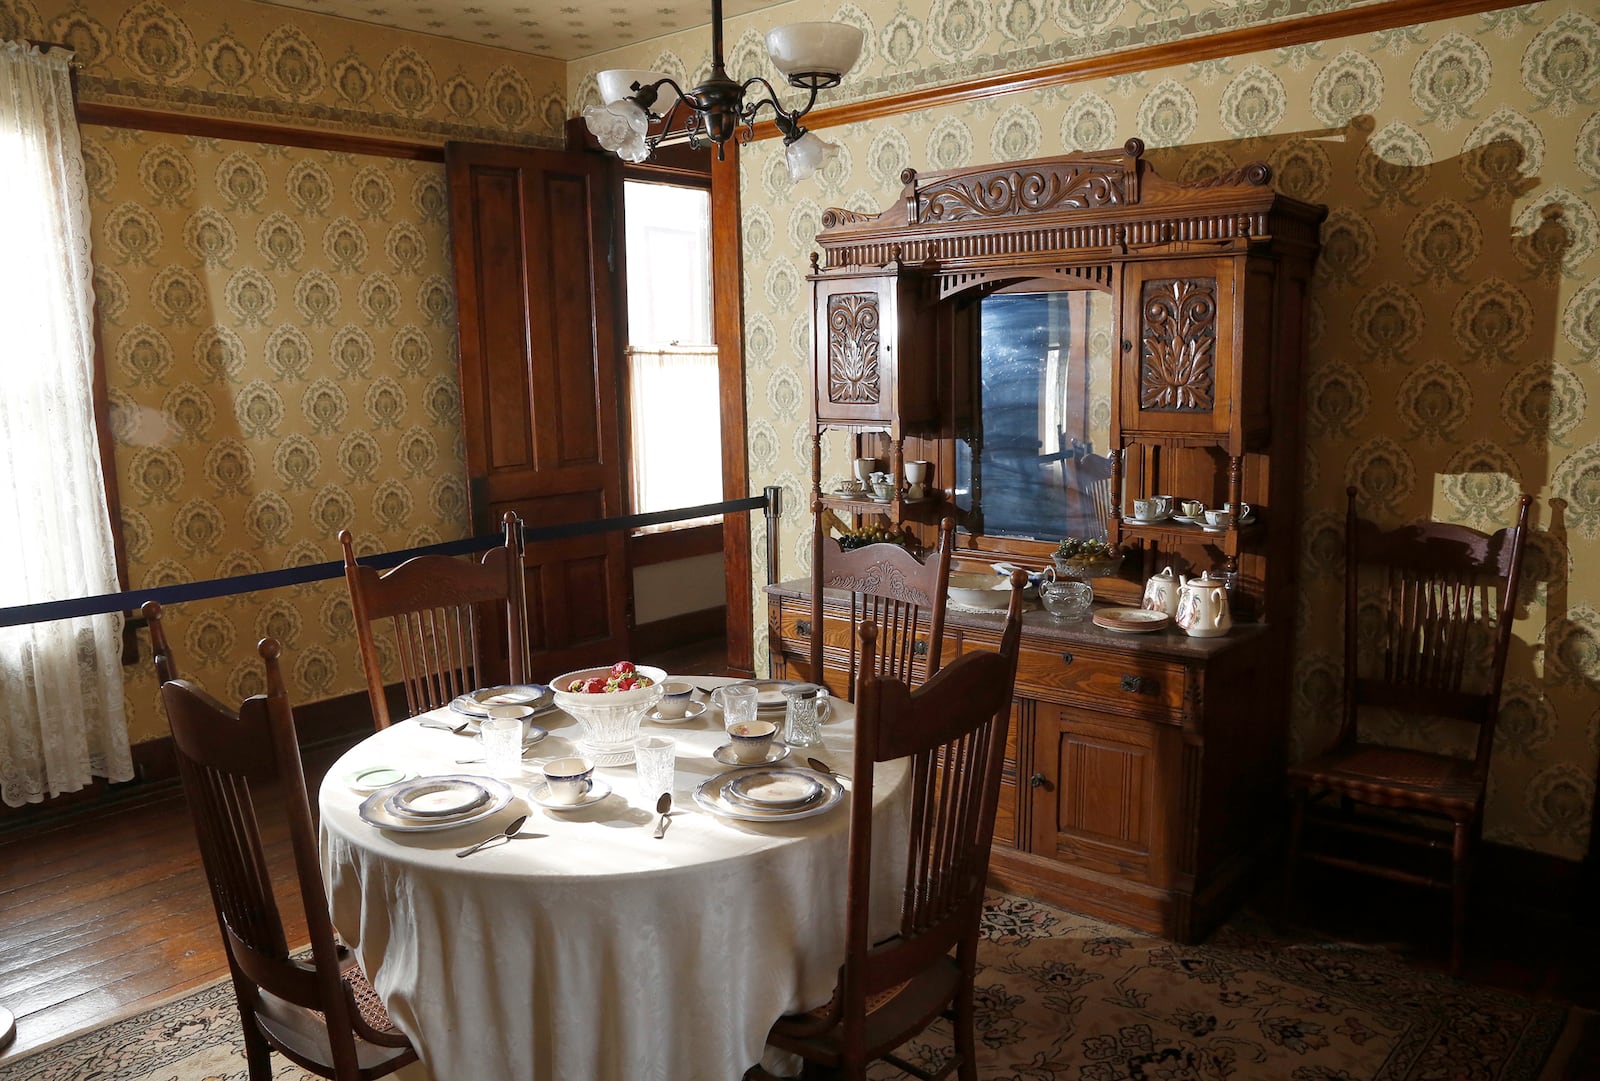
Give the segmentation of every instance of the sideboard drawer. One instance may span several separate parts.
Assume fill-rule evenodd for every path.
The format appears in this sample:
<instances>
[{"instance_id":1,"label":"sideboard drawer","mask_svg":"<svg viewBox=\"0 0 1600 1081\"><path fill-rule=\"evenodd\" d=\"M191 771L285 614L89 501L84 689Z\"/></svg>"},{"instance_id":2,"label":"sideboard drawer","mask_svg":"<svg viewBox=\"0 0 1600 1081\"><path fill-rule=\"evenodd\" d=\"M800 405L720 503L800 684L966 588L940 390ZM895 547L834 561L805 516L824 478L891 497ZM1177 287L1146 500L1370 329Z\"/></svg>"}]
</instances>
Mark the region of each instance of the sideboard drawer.
<instances>
[{"instance_id":1,"label":"sideboard drawer","mask_svg":"<svg viewBox=\"0 0 1600 1081\"><path fill-rule=\"evenodd\" d=\"M1049 700L1084 704L1129 715L1160 719L1177 715L1182 708L1185 674L1184 666L1131 653L1111 656L1070 649L1048 650L1025 646L1020 652L1017 677L1018 693Z\"/></svg>"}]
</instances>

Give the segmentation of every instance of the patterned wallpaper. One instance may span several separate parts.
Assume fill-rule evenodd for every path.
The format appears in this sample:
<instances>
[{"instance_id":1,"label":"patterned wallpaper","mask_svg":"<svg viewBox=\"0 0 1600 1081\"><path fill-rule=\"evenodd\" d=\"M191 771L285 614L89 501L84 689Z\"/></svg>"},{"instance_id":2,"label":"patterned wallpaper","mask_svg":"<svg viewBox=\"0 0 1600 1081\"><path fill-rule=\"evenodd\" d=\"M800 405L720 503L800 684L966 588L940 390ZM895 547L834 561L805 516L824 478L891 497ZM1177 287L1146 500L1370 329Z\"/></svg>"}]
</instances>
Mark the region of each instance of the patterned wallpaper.
<instances>
[{"instance_id":1,"label":"patterned wallpaper","mask_svg":"<svg viewBox=\"0 0 1600 1081\"><path fill-rule=\"evenodd\" d=\"M81 64L77 92L81 101L226 117L230 119L371 134L436 144L452 139L558 146L564 142L566 65L555 60L264 4L191 0L0 0L0 39L30 38L71 44Z\"/></svg>"},{"instance_id":2,"label":"patterned wallpaper","mask_svg":"<svg viewBox=\"0 0 1600 1081\"><path fill-rule=\"evenodd\" d=\"M351 528L364 554L466 536L467 522L443 168L432 164L88 126L82 140L92 215L101 339L105 353L130 586L142 588L339 559L338 530ZM181 672L228 702L264 689L254 643L268 633L284 642L292 700L304 702L365 690L346 587L342 579L211 601L169 606L165 619ZM127 708L133 741L166 734L151 669L143 663L128 672Z\"/></svg>"},{"instance_id":3,"label":"patterned wallpaper","mask_svg":"<svg viewBox=\"0 0 1600 1081\"><path fill-rule=\"evenodd\" d=\"M801 495L809 483L807 401L810 319L805 271L824 207L877 212L898 195L901 168L937 169L1115 146L1137 134L1164 175L1193 180L1257 158L1270 161L1283 191L1330 206L1314 288L1304 436L1307 450L1293 745L1296 756L1315 752L1333 735L1340 666L1338 609L1344 486L1359 485L1367 514L1392 523L1426 516L1488 528L1510 523L1519 490L1537 497L1523 618L1518 620L1494 762L1486 834L1496 840L1576 859L1584 853L1600 736L1600 516L1600 422L1589 403L1600 396L1600 29L1590 3L1555 0L1545 4L1003 97L825 130L845 150L814 182L789 184L777 140L750 145L742 162L751 491L776 483L787 488L781 577L807 572L809 536ZM874 51L867 73L907 71L891 57L932 53L956 73L992 71L1013 38L1000 12L1054 38L1064 30L1036 21L1043 4L940 0L917 11L883 0L840 12L868 24ZM1201 4L1064 3L1054 11L1132 34ZM1095 37L1088 29L1039 48L1073 51ZM651 66L656 52L608 56L606 65ZM755 583L765 581L764 540L757 522ZM954 41L950 11L974 13ZM1454 743L1454 733L1430 730L1420 735L1436 745ZM847 464L829 460L824 474L843 474Z\"/></svg>"}]
</instances>

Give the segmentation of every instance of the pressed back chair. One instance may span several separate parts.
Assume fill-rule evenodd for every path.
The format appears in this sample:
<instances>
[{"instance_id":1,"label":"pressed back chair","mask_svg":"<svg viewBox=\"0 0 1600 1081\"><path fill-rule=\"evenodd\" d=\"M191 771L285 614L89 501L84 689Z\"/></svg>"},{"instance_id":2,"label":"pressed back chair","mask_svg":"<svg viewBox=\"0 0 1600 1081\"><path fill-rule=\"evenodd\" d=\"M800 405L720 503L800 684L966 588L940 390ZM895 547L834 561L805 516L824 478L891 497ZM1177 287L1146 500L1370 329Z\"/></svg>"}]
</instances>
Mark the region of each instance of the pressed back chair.
<instances>
[{"instance_id":1,"label":"pressed back chair","mask_svg":"<svg viewBox=\"0 0 1600 1081\"><path fill-rule=\"evenodd\" d=\"M1531 498L1522 496L1515 525L1491 535L1460 526L1432 522L1385 531L1356 515L1356 488L1347 490L1343 712L1340 732L1331 750L1288 770L1294 809L1284 883L1285 902L1291 897L1294 871L1300 857L1406 882L1451 889L1453 896L1451 966L1459 972L1464 956L1468 885L1475 847L1480 835L1487 778L1519 584ZM1318 824L1451 851L1451 875L1447 878L1370 860L1362 854L1302 849L1308 808L1339 810L1340 815L1319 817ZM1443 719L1476 726L1473 755L1469 758L1382 743L1361 722L1363 714L1380 709L1395 722ZM1434 831L1407 829L1404 822L1358 812L1363 805L1431 815L1451 823L1448 843Z\"/></svg>"},{"instance_id":2,"label":"pressed back chair","mask_svg":"<svg viewBox=\"0 0 1600 1081\"><path fill-rule=\"evenodd\" d=\"M179 678L175 658L168 643L162 621L163 610L160 603L152 600L144 603L141 607L141 612L145 619L151 637L153 662L157 677L158 685Z\"/></svg>"},{"instance_id":3,"label":"pressed back chair","mask_svg":"<svg viewBox=\"0 0 1600 1081\"><path fill-rule=\"evenodd\" d=\"M339 1081L356 1081L383 1076L418 1058L407 1037L395 1028L363 973L336 943L329 913L294 722L278 663L280 645L268 637L258 647L265 664L267 694L249 697L236 714L186 680L165 680L160 691L173 736L179 768L228 960L242 1023L250 1081L267 1081L274 1075L269 1056L274 1049L305 1070ZM311 944L310 961L291 957L257 821L256 802L276 788L285 811L298 884Z\"/></svg>"},{"instance_id":4,"label":"pressed back chair","mask_svg":"<svg viewBox=\"0 0 1600 1081\"><path fill-rule=\"evenodd\" d=\"M940 524L937 547L922 561L898 544L880 543L845 551L837 540L826 535L819 512L814 533L812 591L811 674L816 683L824 682L824 589L848 591L850 615L844 693L853 698L859 673L878 675L913 683L920 662L923 679L931 678L940 668L943 631L954 536L954 520L946 517ZM864 664L854 629L864 620L879 627L877 654L870 665Z\"/></svg>"},{"instance_id":5,"label":"pressed back chair","mask_svg":"<svg viewBox=\"0 0 1600 1081\"><path fill-rule=\"evenodd\" d=\"M376 728L386 728L391 721L373 624L391 619L408 717L447 705L454 698L502 678L494 658L486 656L487 639L498 639L482 621L484 613L493 609L503 621L508 656L502 679L511 683L526 682L528 669L521 522L513 512L503 516L504 543L474 562L444 555L417 556L384 573L357 563L350 531L339 533L360 653Z\"/></svg>"},{"instance_id":6,"label":"pressed back chair","mask_svg":"<svg viewBox=\"0 0 1600 1081\"><path fill-rule=\"evenodd\" d=\"M769 1043L818 1065L835 1069L848 1081L864 1080L868 1062L881 1058L917 1077L945 1077L955 1072L962 1081L975 1081L974 982L983 898L992 842L1020 643L1022 592L1027 575L1016 573L999 653L969 651L914 690L902 679L872 675L871 663L880 634L870 621L858 630L864 662L858 684L848 863L847 952L833 1000L817 1010L780 1019L769 1034ZM909 759L911 794L909 839L898 934L874 945L869 927L872 872L874 766L897 759ZM940 1015L950 1017L954 1030L954 1053L936 1073L924 1072L893 1053Z\"/></svg>"}]
</instances>

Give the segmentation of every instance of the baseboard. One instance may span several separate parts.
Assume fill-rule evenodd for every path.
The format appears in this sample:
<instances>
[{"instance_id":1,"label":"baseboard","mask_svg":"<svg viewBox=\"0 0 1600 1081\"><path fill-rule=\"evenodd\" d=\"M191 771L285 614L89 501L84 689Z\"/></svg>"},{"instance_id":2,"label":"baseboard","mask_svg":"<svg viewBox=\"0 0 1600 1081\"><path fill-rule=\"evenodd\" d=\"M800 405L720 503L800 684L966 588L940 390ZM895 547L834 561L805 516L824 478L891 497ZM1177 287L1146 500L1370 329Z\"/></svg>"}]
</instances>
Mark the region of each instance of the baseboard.
<instances>
[{"instance_id":1,"label":"baseboard","mask_svg":"<svg viewBox=\"0 0 1600 1081\"><path fill-rule=\"evenodd\" d=\"M662 652L690 643L725 637L727 621L726 606L720 606L681 614L636 626L632 633L633 651L640 655Z\"/></svg>"},{"instance_id":2,"label":"baseboard","mask_svg":"<svg viewBox=\"0 0 1600 1081\"><path fill-rule=\"evenodd\" d=\"M35 826L63 816L151 799L168 798L178 786L177 762L170 734L132 745L134 780L114 783L99 779L80 790L16 808L0 805L0 833ZM365 692L358 692L320 701L304 703L293 708L301 749L309 749L340 741L349 741L373 730L372 712ZM392 715L405 715L403 692L398 684L387 687Z\"/></svg>"}]
</instances>

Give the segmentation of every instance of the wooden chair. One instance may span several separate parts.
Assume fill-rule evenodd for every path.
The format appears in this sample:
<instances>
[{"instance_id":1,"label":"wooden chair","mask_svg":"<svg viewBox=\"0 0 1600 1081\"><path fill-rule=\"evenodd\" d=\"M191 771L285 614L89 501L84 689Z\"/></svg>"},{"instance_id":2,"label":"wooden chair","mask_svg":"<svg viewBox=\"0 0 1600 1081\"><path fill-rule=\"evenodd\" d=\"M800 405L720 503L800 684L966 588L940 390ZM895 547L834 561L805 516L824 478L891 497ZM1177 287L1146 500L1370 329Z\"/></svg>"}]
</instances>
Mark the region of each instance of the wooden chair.
<instances>
[{"instance_id":1,"label":"wooden chair","mask_svg":"<svg viewBox=\"0 0 1600 1081\"><path fill-rule=\"evenodd\" d=\"M976 1081L973 986L985 884L992 841L1020 642L1023 572L1016 572L1000 652L967 652L914 691L900 679L872 675L871 663L879 634L873 623L862 623L859 634L864 664L858 687L848 866L847 952L833 999L823 1008L779 1019L769 1034L769 1044L836 1071L847 1081L865 1079L867 1063L881 1058L917 1077L945 1077L954 1071L962 1081ZM899 931L894 937L872 945L868 928L873 836L873 776L876 763L908 758L912 785L909 841ZM951 1017L954 1029L954 1053L939 1072L929 1075L892 1053L939 1016Z\"/></svg>"},{"instance_id":2,"label":"wooden chair","mask_svg":"<svg viewBox=\"0 0 1600 1081\"><path fill-rule=\"evenodd\" d=\"M357 563L349 530L340 533L361 658L376 728L387 728L391 722L373 624L387 617L392 620L408 717L447 705L455 697L493 682L526 682L528 663L520 518L510 511L503 516L504 544L486 553L478 563L441 555L419 555L384 573ZM486 667L498 668L483 650L490 629L480 624L482 613L493 605L504 613L508 660L503 671L487 672Z\"/></svg>"},{"instance_id":3,"label":"wooden chair","mask_svg":"<svg viewBox=\"0 0 1600 1081\"><path fill-rule=\"evenodd\" d=\"M1515 526L1489 535L1461 526L1431 523L1384 531L1356 515L1354 487L1348 489L1346 538L1344 714L1334 747L1287 772L1294 806L1284 883L1285 903L1290 899L1309 806L1335 801L1340 815L1319 822L1370 836L1451 850L1452 874L1447 878L1374 862L1362 853L1307 851L1306 859L1453 891L1452 967L1459 972L1464 956L1467 892L1474 847L1479 837L1495 725L1514 614L1531 497L1522 496ZM1442 718L1477 725L1475 751L1472 759L1363 741L1359 714L1375 708L1401 719ZM1448 843L1439 832L1407 829L1390 817L1358 813L1362 806L1394 809L1447 819L1453 828Z\"/></svg>"},{"instance_id":4,"label":"wooden chair","mask_svg":"<svg viewBox=\"0 0 1600 1081\"><path fill-rule=\"evenodd\" d=\"M408 1039L395 1028L363 973L335 943L293 718L278 663L280 645L269 637L258 646L265 663L268 694L249 697L236 714L186 680L168 680L161 687L184 787L227 956L241 1019L251 1081L267 1081L273 1076L270 1054L274 1049L305 1070L339 1081L363 1081L388 1074L418 1058ZM311 943L309 962L290 956L257 823L256 798L274 785L287 813L290 841Z\"/></svg>"},{"instance_id":5,"label":"wooden chair","mask_svg":"<svg viewBox=\"0 0 1600 1081\"><path fill-rule=\"evenodd\" d=\"M141 606L141 612L145 619L151 638L154 665L158 681L158 685L179 678L175 659L166 638L162 621L162 607L160 603L152 600Z\"/></svg>"},{"instance_id":6,"label":"wooden chair","mask_svg":"<svg viewBox=\"0 0 1600 1081\"><path fill-rule=\"evenodd\" d=\"M939 671L955 521L948 517L941 522L937 547L923 562L897 544L879 543L848 551L824 532L820 513L814 533L812 587L811 678L822 683L824 655L824 589L846 590L851 594L845 693L852 697L860 671L913 683L915 667L920 663L925 680ZM882 641L873 667L862 666L855 629L864 620L879 625Z\"/></svg>"}]
</instances>

